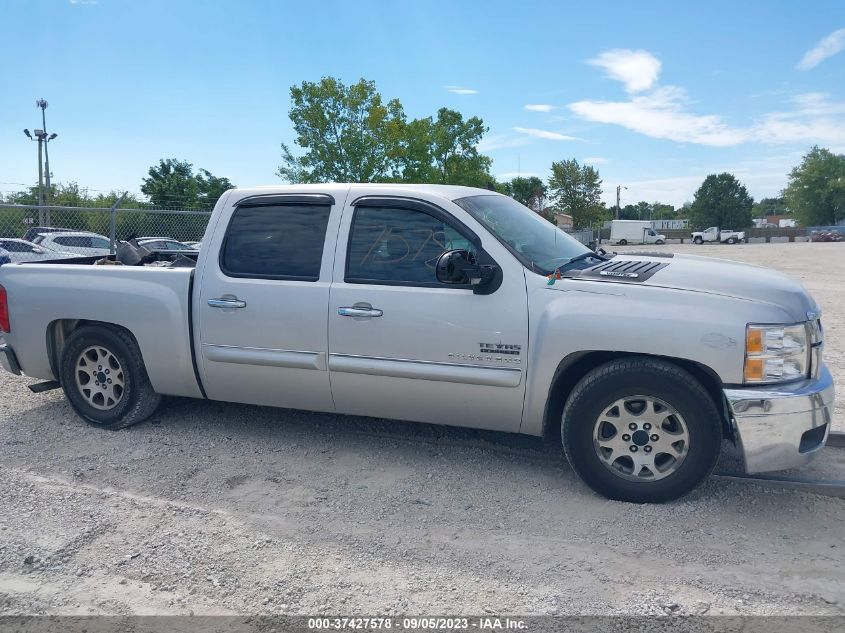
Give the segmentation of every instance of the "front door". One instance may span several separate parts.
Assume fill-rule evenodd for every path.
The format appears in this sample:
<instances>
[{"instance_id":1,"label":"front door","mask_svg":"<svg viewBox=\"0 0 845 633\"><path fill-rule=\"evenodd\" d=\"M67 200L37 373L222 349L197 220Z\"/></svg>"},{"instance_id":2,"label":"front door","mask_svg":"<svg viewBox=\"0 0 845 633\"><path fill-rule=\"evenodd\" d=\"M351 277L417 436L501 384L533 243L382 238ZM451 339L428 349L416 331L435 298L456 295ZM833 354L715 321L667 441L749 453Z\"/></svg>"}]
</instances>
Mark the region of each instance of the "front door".
<instances>
[{"instance_id":1,"label":"front door","mask_svg":"<svg viewBox=\"0 0 845 633\"><path fill-rule=\"evenodd\" d=\"M449 202L449 213L432 201L369 197L347 205L342 219L329 308L329 364L334 401L338 412L518 432L521 420L527 362L527 296L523 269L496 240L480 241L466 223L475 224L462 210ZM501 286L490 295L474 294L472 287L451 286L437 282L434 265L441 252L457 248L474 251L476 256L492 258L504 270Z\"/></svg>"},{"instance_id":2,"label":"front door","mask_svg":"<svg viewBox=\"0 0 845 633\"><path fill-rule=\"evenodd\" d=\"M208 253L221 253L206 260L195 307L197 311L201 344L198 354L205 389L210 399L274 406L329 411L333 410L327 367L327 307L337 225L343 200L337 204L329 194L303 196L261 196L250 198L234 208L227 227L216 232L211 243L204 245Z\"/></svg>"}]
</instances>

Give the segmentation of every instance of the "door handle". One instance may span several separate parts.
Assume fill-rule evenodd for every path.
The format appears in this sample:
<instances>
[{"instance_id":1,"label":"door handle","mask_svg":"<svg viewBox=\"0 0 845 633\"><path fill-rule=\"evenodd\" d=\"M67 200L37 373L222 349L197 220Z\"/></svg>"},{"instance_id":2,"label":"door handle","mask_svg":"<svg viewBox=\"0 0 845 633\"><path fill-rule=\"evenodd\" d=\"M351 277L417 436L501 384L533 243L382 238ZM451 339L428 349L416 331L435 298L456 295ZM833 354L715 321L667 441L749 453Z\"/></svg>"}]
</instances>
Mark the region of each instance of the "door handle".
<instances>
[{"instance_id":1,"label":"door handle","mask_svg":"<svg viewBox=\"0 0 845 633\"><path fill-rule=\"evenodd\" d=\"M213 299L209 299L207 302L210 307L229 309L236 308L244 308L248 305L246 302L235 298L217 298Z\"/></svg>"},{"instance_id":2,"label":"door handle","mask_svg":"<svg viewBox=\"0 0 845 633\"><path fill-rule=\"evenodd\" d=\"M340 316L353 317L380 317L383 315L383 311L379 309L371 308L356 307L338 307L338 313Z\"/></svg>"}]
</instances>

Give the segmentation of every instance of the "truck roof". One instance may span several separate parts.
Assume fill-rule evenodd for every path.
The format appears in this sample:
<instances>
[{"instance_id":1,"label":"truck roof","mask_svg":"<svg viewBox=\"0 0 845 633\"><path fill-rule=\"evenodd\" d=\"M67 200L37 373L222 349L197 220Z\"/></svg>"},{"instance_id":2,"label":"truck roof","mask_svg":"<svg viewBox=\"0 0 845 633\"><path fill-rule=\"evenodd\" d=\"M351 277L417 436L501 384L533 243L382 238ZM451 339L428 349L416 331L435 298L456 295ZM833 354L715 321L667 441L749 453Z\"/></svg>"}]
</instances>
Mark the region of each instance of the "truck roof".
<instances>
[{"instance_id":1,"label":"truck roof","mask_svg":"<svg viewBox=\"0 0 845 633\"><path fill-rule=\"evenodd\" d=\"M403 195L424 194L435 196L448 200L453 200L465 197L479 195L499 195L498 192L486 189L453 185L425 184L367 183L324 183L322 184L271 185L232 189L229 193L234 201L247 196L278 193L299 193L306 192L336 194L344 193L350 189L354 193L364 194L369 191L377 190L382 193L388 190Z\"/></svg>"}]
</instances>

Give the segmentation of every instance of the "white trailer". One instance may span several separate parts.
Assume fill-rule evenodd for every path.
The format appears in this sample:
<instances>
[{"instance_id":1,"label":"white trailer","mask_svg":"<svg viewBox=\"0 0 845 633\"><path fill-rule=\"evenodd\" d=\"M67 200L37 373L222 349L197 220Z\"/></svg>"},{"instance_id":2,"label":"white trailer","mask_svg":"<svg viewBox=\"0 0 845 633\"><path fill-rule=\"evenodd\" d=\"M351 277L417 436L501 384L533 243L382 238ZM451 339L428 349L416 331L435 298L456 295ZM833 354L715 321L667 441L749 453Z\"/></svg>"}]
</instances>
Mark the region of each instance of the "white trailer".
<instances>
[{"instance_id":1,"label":"white trailer","mask_svg":"<svg viewBox=\"0 0 845 633\"><path fill-rule=\"evenodd\" d=\"M653 229L651 221L631 220L613 220L611 223L611 229L610 240L611 244L625 245L628 244L664 244L666 239L665 235L659 234Z\"/></svg>"}]
</instances>

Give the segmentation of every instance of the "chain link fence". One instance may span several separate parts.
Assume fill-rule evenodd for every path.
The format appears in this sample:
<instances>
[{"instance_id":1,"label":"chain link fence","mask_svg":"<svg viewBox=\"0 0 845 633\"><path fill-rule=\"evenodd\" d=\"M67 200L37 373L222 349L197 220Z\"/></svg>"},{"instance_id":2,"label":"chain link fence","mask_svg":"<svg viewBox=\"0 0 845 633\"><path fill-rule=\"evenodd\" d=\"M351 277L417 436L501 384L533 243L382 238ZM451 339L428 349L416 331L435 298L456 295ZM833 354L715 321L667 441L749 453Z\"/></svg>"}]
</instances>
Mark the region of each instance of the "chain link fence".
<instances>
[{"instance_id":1,"label":"chain link fence","mask_svg":"<svg viewBox=\"0 0 845 633\"><path fill-rule=\"evenodd\" d=\"M24 238L31 242L44 242L36 236L45 229L55 232L60 229L75 233L91 233L110 242L110 249L117 241L143 237L153 237L170 238L180 242L197 242L202 240L211 213L204 211L160 209L113 208L19 205L0 203L0 247L8 251L24 252L25 246L18 241ZM59 250L61 245L50 244L51 249ZM17 259L39 259L34 257L21 257ZM33 253L33 255L47 255L50 253Z\"/></svg>"}]
</instances>

